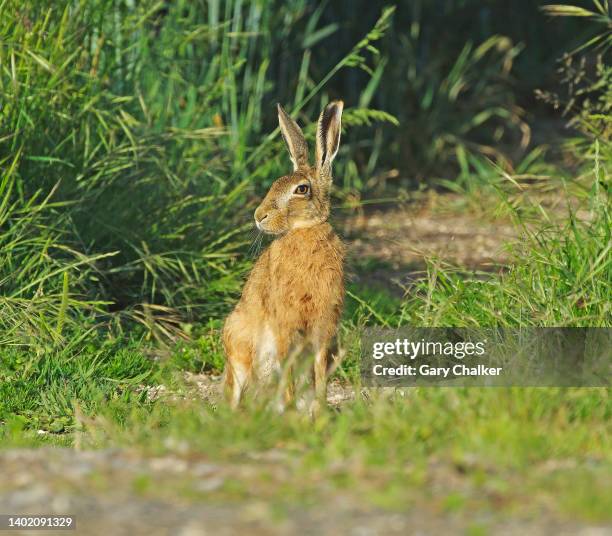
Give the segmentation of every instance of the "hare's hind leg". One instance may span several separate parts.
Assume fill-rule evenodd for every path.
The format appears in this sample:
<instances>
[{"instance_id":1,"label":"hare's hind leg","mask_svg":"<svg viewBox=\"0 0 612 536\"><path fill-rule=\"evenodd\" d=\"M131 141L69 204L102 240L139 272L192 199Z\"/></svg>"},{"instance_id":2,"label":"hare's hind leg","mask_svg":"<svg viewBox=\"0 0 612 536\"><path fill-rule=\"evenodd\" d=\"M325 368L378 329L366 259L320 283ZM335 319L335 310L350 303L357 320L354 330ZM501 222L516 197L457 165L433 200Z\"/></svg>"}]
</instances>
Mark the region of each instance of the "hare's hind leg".
<instances>
[{"instance_id":1,"label":"hare's hind leg","mask_svg":"<svg viewBox=\"0 0 612 536\"><path fill-rule=\"evenodd\" d=\"M245 325L241 322L240 316L234 311L228 318L224 327L223 340L226 358L225 377L225 391L232 408L237 408L240 403L243 393L252 375L253 359L253 344L249 337L249 332Z\"/></svg>"},{"instance_id":2,"label":"hare's hind leg","mask_svg":"<svg viewBox=\"0 0 612 536\"><path fill-rule=\"evenodd\" d=\"M225 385L226 395L232 408L235 409L239 406L244 390L246 387L250 378L251 367L244 360L234 360L228 359L225 372Z\"/></svg>"}]
</instances>

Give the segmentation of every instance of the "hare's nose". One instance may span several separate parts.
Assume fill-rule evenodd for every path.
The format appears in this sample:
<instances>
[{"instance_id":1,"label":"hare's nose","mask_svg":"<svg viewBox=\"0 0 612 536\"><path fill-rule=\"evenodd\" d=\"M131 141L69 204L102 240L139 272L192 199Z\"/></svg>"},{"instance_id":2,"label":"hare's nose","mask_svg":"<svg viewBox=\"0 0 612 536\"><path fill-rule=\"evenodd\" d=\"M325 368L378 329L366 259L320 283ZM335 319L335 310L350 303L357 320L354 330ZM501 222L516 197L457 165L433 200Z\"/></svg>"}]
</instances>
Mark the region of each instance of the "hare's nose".
<instances>
[{"instance_id":1,"label":"hare's nose","mask_svg":"<svg viewBox=\"0 0 612 536\"><path fill-rule=\"evenodd\" d=\"M257 211L255 215L255 219L256 227L260 230L262 230L262 222L268 218L268 214L266 213L262 215L258 212Z\"/></svg>"}]
</instances>

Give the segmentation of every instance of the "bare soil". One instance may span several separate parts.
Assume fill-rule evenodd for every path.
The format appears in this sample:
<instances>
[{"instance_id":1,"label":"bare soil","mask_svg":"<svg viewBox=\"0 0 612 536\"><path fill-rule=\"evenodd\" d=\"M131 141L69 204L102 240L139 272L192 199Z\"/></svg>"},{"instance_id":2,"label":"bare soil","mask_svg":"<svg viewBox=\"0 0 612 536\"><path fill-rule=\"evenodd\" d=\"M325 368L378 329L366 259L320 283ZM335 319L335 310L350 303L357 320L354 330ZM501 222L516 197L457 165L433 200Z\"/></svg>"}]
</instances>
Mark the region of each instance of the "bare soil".
<instances>
[{"instance_id":1,"label":"bare soil","mask_svg":"<svg viewBox=\"0 0 612 536\"><path fill-rule=\"evenodd\" d=\"M349 255L348 264L350 278L359 283L381 285L397 295L416 277L422 274L426 267L426 261L442 263L465 270L488 272L501 269L508 260L507 244L517 240L516 230L508 220L492 218L481 210L471 210L465 207L452 209L460 197L446 194L441 202L437 195L417 205L374 208L343 218L339 227L348 245Z\"/></svg>"},{"instance_id":2,"label":"bare soil","mask_svg":"<svg viewBox=\"0 0 612 536\"><path fill-rule=\"evenodd\" d=\"M504 244L516 238L515 228L507 222L484 221L478 216L466 212L455 214L440 214L424 211L415 212L408 209L394 209L390 210L376 210L365 216L357 216L347 221L346 226L350 238L349 247L354 257L367 257L386 261L394 267L407 266L423 267L425 258L439 258L449 263L467 268L482 269L498 266L507 260Z\"/></svg>"},{"instance_id":3,"label":"bare soil","mask_svg":"<svg viewBox=\"0 0 612 536\"><path fill-rule=\"evenodd\" d=\"M322 484L319 504L308 506L299 504L273 505L257 497L257 482L267 482L279 487L287 478L288 464L279 462L280 453L272 451L232 464L212 463L205 458L170 456L144 458L127 450L78 451L60 448L0 450L0 509L1 513L76 515L76 531L55 531L51 533L107 536L158 535L200 536L212 534L221 536L242 534L255 535L407 535L434 536L447 534L486 533L494 527L493 534L510 536L539 535L572 536L609 536L612 529L557 520L543 516L536 519L523 519L519 513L511 518L492 519L486 516L470 518L464 515L443 513L425 503L393 512L363 504L348 492L334 491ZM445 486L461 477L453 467L434 462L430 474ZM228 481L253 485L247 498L238 499L225 496L221 489ZM2 531L7 534L39 534L31 531Z\"/></svg>"}]
</instances>

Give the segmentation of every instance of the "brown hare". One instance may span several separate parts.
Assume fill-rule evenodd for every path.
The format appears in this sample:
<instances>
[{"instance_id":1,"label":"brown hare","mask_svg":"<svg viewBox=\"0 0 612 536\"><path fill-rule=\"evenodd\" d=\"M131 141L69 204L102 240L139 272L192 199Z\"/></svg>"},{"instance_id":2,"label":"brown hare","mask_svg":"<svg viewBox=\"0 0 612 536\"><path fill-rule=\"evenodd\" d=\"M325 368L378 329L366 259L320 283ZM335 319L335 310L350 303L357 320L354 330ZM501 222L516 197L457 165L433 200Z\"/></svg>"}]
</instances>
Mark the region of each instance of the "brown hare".
<instances>
[{"instance_id":1,"label":"brown hare","mask_svg":"<svg viewBox=\"0 0 612 536\"><path fill-rule=\"evenodd\" d=\"M332 163L339 149L343 101L336 101L327 105L319 117L316 139L316 160L313 168L309 163L308 148L301 129L278 104L279 125L294 167L293 172L276 180L255 212L255 223L259 231L278 236L257 260L244 287L240 300L225 322L223 340L226 357L225 385L232 407L239 405L244 388L253 383L265 383L276 374L280 378L283 365L308 350L314 355L314 409L325 400L327 383L327 359L341 313L344 294L343 264L345 247L327 221L330 213L330 191L332 183ZM292 378L289 370L284 399L289 403L293 395Z\"/></svg>"}]
</instances>

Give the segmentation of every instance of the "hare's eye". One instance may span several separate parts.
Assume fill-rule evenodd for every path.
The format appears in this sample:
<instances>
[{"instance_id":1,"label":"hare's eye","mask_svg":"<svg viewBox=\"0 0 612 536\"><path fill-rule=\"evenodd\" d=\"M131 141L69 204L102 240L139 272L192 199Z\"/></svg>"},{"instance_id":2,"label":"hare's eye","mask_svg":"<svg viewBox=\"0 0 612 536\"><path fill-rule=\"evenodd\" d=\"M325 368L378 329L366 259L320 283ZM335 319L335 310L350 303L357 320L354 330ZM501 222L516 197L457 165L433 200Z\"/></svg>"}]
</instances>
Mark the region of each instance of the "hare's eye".
<instances>
[{"instance_id":1,"label":"hare's eye","mask_svg":"<svg viewBox=\"0 0 612 536\"><path fill-rule=\"evenodd\" d=\"M309 186L305 184L302 184L297 186L294 192L296 194L303 195L307 194L309 190Z\"/></svg>"}]
</instances>

